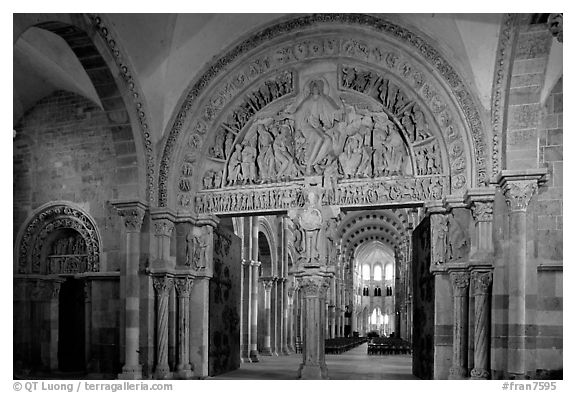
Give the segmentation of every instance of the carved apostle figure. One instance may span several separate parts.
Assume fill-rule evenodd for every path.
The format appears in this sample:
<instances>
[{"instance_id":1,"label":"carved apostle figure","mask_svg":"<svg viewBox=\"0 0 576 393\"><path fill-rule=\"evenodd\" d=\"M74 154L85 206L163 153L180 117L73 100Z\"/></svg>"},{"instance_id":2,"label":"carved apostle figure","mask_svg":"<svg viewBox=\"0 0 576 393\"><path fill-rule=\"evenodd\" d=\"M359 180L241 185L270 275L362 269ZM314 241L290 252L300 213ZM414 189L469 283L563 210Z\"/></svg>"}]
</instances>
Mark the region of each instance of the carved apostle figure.
<instances>
[{"instance_id":1,"label":"carved apostle figure","mask_svg":"<svg viewBox=\"0 0 576 393\"><path fill-rule=\"evenodd\" d=\"M275 163L273 147L274 138L262 123L257 126L258 140L258 155L257 159L260 176L262 182L266 182L271 181L275 173Z\"/></svg>"},{"instance_id":2,"label":"carved apostle figure","mask_svg":"<svg viewBox=\"0 0 576 393\"><path fill-rule=\"evenodd\" d=\"M305 263L311 263L318 262L319 255L318 244L318 235L323 223L322 215L320 211L317 207L318 203L318 196L315 191L312 190L307 193L308 202L306 207L300 215L299 220L299 225L304 233L304 241Z\"/></svg>"},{"instance_id":3,"label":"carved apostle figure","mask_svg":"<svg viewBox=\"0 0 576 393\"><path fill-rule=\"evenodd\" d=\"M194 235L191 230L186 237L186 259L185 266L192 266L192 262L196 270L205 269L206 257L206 251L208 244L204 239L204 236Z\"/></svg>"},{"instance_id":4,"label":"carved apostle figure","mask_svg":"<svg viewBox=\"0 0 576 393\"><path fill-rule=\"evenodd\" d=\"M229 161L227 170L228 170L227 176L227 180L229 185L235 185L241 177L242 147L239 143L235 146L235 150L232 154Z\"/></svg>"},{"instance_id":5,"label":"carved apostle figure","mask_svg":"<svg viewBox=\"0 0 576 393\"><path fill-rule=\"evenodd\" d=\"M241 157L242 177L244 184L250 183L254 183L256 178L256 166L255 162L256 158L256 148L249 144L242 149Z\"/></svg>"}]
</instances>

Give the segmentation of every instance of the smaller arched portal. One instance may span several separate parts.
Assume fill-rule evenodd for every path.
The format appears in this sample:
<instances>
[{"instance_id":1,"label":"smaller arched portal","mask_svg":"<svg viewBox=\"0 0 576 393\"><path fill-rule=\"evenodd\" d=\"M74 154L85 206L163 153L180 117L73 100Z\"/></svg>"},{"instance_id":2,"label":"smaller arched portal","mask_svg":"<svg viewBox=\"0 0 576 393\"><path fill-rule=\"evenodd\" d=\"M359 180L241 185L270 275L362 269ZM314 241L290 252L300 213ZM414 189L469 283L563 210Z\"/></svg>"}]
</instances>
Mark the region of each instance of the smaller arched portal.
<instances>
[{"instance_id":1,"label":"smaller arched portal","mask_svg":"<svg viewBox=\"0 0 576 393\"><path fill-rule=\"evenodd\" d=\"M50 371L83 372L87 370L88 353L92 348L87 324L91 319L91 309L85 305L91 295L91 283L88 276L100 271L101 238L94 220L85 210L69 202L53 202L40 207L25 224L17 237L14 262L15 344L15 368L32 367L34 372ZM117 364L113 361L97 371L114 372ZM111 360L119 357L111 353Z\"/></svg>"}]
</instances>

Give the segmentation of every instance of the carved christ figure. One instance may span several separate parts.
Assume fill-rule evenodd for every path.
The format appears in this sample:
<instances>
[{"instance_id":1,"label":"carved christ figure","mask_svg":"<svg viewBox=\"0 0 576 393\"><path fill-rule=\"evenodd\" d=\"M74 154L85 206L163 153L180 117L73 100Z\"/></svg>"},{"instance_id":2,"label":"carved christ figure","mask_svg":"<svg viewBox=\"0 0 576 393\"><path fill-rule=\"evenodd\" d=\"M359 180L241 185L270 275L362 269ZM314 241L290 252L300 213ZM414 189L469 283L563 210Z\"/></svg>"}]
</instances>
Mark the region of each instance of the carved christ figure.
<instances>
[{"instance_id":1,"label":"carved christ figure","mask_svg":"<svg viewBox=\"0 0 576 393\"><path fill-rule=\"evenodd\" d=\"M309 95L299 103L295 109L287 109L284 114L293 115L295 122L296 128L302 131L306 139L307 147L307 157L306 174L312 174L312 167L321 161L331 151L333 142L331 137L326 131L333 128L335 120L340 120L342 114L341 110L331 98L323 93L324 83L320 80L312 80L309 84Z\"/></svg>"}]
</instances>

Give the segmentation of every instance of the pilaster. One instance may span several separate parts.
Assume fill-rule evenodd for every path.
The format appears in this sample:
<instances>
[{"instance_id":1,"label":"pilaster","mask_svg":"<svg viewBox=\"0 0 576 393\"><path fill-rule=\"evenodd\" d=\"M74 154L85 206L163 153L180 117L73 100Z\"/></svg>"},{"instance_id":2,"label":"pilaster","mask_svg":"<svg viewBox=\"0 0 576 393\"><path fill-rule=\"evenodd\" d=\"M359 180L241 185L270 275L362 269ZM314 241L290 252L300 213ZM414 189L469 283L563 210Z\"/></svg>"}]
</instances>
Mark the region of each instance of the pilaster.
<instances>
[{"instance_id":1,"label":"pilaster","mask_svg":"<svg viewBox=\"0 0 576 393\"><path fill-rule=\"evenodd\" d=\"M120 379L142 379L142 367L139 360L140 316L140 293L139 289L140 285L139 274L140 252L140 238L143 221L147 206L142 202L138 200L111 201L123 221L125 228L125 241L126 257L124 274L120 276L123 282L125 305L125 363L122 369L122 373L117 377Z\"/></svg>"}]
</instances>

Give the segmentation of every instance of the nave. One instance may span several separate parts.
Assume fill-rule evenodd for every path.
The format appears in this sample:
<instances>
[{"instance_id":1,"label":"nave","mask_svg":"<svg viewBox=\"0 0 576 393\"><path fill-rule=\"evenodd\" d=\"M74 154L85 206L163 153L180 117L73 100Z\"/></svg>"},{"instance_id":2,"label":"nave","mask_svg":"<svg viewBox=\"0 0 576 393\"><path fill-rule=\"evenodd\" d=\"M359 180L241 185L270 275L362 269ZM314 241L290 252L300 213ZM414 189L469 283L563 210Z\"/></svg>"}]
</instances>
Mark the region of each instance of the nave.
<instances>
[{"instance_id":1,"label":"nave","mask_svg":"<svg viewBox=\"0 0 576 393\"><path fill-rule=\"evenodd\" d=\"M326 362L329 372L330 379L339 380L414 380L419 379L412 374L412 355L395 355L367 356L367 342L359 346L341 354L326 354ZM216 380L285 380L298 379L296 370L302 361L302 354L291 354L287 356L260 356L258 363L242 363L239 369L210 378Z\"/></svg>"}]
</instances>

